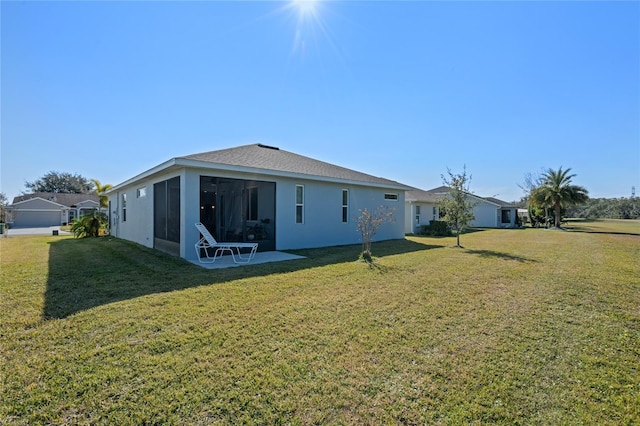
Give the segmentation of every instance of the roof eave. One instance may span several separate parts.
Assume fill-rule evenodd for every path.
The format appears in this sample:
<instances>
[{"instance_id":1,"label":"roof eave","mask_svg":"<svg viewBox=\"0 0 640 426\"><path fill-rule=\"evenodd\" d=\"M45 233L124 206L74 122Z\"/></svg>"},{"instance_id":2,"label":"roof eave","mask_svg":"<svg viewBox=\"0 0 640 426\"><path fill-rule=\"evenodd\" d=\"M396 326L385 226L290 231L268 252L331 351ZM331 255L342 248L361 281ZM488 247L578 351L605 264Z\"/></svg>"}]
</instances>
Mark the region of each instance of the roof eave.
<instances>
[{"instance_id":1,"label":"roof eave","mask_svg":"<svg viewBox=\"0 0 640 426\"><path fill-rule=\"evenodd\" d=\"M36 200L39 200L47 202L61 207L68 208L68 206L55 202L54 201L45 199L41 197L33 197L28 199L17 202L18 203L15 202L11 205L6 207L13 207L17 205Z\"/></svg>"}]
</instances>

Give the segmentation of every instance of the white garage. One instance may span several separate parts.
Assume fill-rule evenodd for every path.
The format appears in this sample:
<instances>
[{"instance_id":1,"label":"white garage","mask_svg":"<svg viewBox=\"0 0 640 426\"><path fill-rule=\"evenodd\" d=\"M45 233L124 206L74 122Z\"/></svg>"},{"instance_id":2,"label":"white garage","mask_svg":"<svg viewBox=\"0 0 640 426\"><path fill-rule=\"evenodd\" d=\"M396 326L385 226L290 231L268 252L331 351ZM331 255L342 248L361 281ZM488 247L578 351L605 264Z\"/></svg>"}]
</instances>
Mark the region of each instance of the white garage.
<instances>
[{"instance_id":1,"label":"white garage","mask_svg":"<svg viewBox=\"0 0 640 426\"><path fill-rule=\"evenodd\" d=\"M101 210L99 202L99 197L95 194L53 193L40 193L25 194L15 197L12 205L7 206L8 221L12 227L47 227L64 225L71 222L73 219L96 210Z\"/></svg>"},{"instance_id":2,"label":"white garage","mask_svg":"<svg viewBox=\"0 0 640 426\"><path fill-rule=\"evenodd\" d=\"M15 203L8 209L11 219L13 227L37 227L60 226L64 221L67 216L68 207L52 201L36 197Z\"/></svg>"},{"instance_id":3,"label":"white garage","mask_svg":"<svg viewBox=\"0 0 640 426\"><path fill-rule=\"evenodd\" d=\"M13 221L13 227L42 227L57 226L61 225L61 211L23 211L19 210L14 212Z\"/></svg>"}]
</instances>

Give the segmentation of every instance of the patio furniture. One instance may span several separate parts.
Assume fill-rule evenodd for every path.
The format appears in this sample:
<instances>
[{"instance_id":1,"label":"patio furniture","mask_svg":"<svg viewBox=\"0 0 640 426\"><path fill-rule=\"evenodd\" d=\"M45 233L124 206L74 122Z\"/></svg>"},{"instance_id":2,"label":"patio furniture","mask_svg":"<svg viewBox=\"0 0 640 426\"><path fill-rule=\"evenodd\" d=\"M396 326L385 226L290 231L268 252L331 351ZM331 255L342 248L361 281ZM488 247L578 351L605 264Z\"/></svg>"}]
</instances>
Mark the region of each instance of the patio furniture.
<instances>
[{"instance_id":1,"label":"patio furniture","mask_svg":"<svg viewBox=\"0 0 640 426\"><path fill-rule=\"evenodd\" d=\"M199 222L195 224L202 237L195 245L197 256L201 263L213 263L219 258L223 256L225 252L229 252L235 264L240 264L249 263L255 256L258 247L258 243L230 242L217 242L213 236L203 224ZM204 250L205 257L201 257L201 250ZM212 257L209 250L215 250ZM240 250L245 249L244 253Z\"/></svg>"}]
</instances>

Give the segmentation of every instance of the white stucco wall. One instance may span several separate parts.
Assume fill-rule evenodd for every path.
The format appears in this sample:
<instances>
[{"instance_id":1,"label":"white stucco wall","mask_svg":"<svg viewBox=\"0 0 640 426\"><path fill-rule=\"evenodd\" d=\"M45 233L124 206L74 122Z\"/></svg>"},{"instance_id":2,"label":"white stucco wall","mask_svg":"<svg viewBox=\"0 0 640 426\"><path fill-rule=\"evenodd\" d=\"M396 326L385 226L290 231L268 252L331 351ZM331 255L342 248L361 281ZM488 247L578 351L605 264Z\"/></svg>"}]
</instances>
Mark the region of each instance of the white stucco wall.
<instances>
[{"instance_id":1,"label":"white stucco wall","mask_svg":"<svg viewBox=\"0 0 640 426\"><path fill-rule=\"evenodd\" d=\"M474 207L474 214L475 218L470 224L470 226L475 227L485 227L494 228L498 226L497 217L497 213L498 209L496 205L485 202L481 202ZM473 200L471 201L477 203L477 200Z\"/></svg>"},{"instance_id":2,"label":"white stucco wall","mask_svg":"<svg viewBox=\"0 0 640 426\"><path fill-rule=\"evenodd\" d=\"M361 236L357 228L357 218L363 208L373 212L382 205L393 209L393 222L382 224L373 241L404 238L404 191L388 190L352 185L346 185L305 180L281 179L276 183L276 250L319 247L337 245L356 244L361 242ZM295 207L296 185L304 185L304 223L295 223ZM348 222L342 223L342 189L349 189L349 205ZM384 200L384 193L398 194L398 200Z\"/></svg>"},{"instance_id":3,"label":"white stucco wall","mask_svg":"<svg viewBox=\"0 0 640 426\"><path fill-rule=\"evenodd\" d=\"M438 215L439 210L435 203L419 202L405 202L405 221L404 219L405 227L404 232L408 234L411 233L417 233L422 225L429 225L430 221L434 220L438 220L439 214ZM419 221L416 221L416 207L420 205L420 210Z\"/></svg>"},{"instance_id":4,"label":"white stucco wall","mask_svg":"<svg viewBox=\"0 0 640 426\"><path fill-rule=\"evenodd\" d=\"M178 171L173 173L166 174L136 182L136 183L120 189L116 192L109 194L109 200L111 204L111 234L117 237L129 240L145 246L153 248L154 244L153 237L153 199L154 201L153 184L181 175ZM126 221L123 221L122 210L122 194L127 193L127 216ZM146 192L145 196L137 197L138 190L144 188Z\"/></svg>"}]
</instances>

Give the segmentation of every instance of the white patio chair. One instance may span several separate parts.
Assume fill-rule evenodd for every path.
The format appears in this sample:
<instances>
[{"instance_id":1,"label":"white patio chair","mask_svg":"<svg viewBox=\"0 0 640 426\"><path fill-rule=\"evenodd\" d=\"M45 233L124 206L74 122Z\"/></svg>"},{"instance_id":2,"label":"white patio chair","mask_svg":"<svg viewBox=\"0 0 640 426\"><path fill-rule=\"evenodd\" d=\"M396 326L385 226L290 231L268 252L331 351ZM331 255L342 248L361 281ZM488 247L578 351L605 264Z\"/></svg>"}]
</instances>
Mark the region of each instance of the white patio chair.
<instances>
[{"instance_id":1,"label":"white patio chair","mask_svg":"<svg viewBox=\"0 0 640 426\"><path fill-rule=\"evenodd\" d=\"M219 258L224 255L224 251L228 251L232 256L234 263L238 264L249 263L255 256L258 247L258 243L228 242L217 242L213 236L203 224L199 222L195 224L202 237L195 245L197 256L201 263L213 263ZM249 249L248 253L242 253L240 249ZM206 257L201 257L201 249L203 249ZM215 250L213 256L211 256L209 250Z\"/></svg>"}]
</instances>

